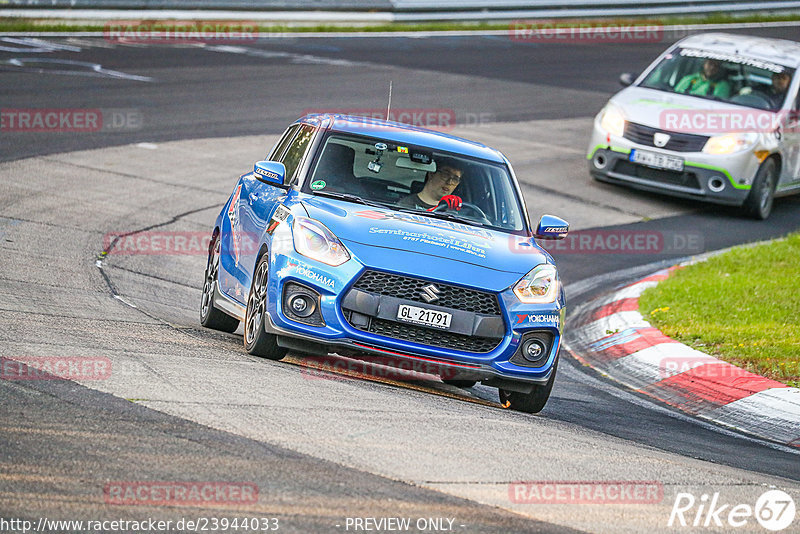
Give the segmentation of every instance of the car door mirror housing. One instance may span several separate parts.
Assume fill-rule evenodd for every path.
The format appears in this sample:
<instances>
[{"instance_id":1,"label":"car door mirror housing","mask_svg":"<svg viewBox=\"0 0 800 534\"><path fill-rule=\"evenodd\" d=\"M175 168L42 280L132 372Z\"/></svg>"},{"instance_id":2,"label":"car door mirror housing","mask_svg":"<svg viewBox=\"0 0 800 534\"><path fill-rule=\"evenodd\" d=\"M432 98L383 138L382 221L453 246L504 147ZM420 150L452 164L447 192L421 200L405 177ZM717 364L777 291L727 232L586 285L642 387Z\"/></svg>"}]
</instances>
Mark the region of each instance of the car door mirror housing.
<instances>
[{"instance_id":1,"label":"car door mirror housing","mask_svg":"<svg viewBox=\"0 0 800 534\"><path fill-rule=\"evenodd\" d=\"M626 87L632 85L636 77L633 73L628 72L620 74L619 78L619 82L621 86Z\"/></svg>"},{"instance_id":2,"label":"car door mirror housing","mask_svg":"<svg viewBox=\"0 0 800 534\"><path fill-rule=\"evenodd\" d=\"M286 170L284 164L279 162L271 161L257 161L254 166L254 173L259 180L269 184L283 186Z\"/></svg>"},{"instance_id":3,"label":"car door mirror housing","mask_svg":"<svg viewBox=\"0 0 800 534\"><path fill-rule=\"evenodd\" d=\"M569 229L569 223L558 217L550 215L543 215L538 224L534 237L538 239L551 240L559 240L564 238L568 235Z\"/></svg>"}]
</instances>

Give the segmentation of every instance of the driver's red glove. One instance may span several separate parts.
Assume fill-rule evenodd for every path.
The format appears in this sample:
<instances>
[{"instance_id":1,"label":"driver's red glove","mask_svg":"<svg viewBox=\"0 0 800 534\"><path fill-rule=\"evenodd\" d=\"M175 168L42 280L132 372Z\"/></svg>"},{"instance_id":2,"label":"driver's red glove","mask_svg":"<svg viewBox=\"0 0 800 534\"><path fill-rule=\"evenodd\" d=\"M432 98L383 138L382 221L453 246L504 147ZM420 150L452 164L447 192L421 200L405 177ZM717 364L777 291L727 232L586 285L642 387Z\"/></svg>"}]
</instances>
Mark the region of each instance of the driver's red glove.
<instances>
[{"instance_id":1,"label":"driver's red glove","mask_svg":"<svg viewBox=\"0 0 800 534\"><path fill-rule=\"evenodd\" d=\"M459 196L453 195L446 195L440 199L439 206L443 203L447 205L449 209L455 210L457 211L461 209L462 205L462 200Z\"/></svg>"}]
</instances>

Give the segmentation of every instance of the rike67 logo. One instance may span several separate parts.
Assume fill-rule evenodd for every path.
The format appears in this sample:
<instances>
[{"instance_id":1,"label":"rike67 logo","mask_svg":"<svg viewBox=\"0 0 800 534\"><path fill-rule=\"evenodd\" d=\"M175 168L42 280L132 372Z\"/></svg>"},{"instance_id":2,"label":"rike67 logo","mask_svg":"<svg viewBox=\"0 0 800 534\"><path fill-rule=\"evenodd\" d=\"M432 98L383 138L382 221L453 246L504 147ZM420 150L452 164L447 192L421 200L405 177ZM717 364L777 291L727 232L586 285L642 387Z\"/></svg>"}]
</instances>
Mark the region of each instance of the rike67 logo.
<instances>
[{"instance_id":1,"label":"rike67 logo","mask_svg":"<svg viewBox=\"0 0 800 534\"><path fill-rule=\"evenodd\" d=\"M794 522L796 511L795 503L791 496L782 490L768 490L758 498L753 506L744 503L732 504L724 501L716 491L713 495L704 494L697 498L692 493L682 492L677 493L667 525L669 527L692 527L691 531L696 532L698 528L736 528L752 526L752 518L762 527L770 531L777 532L786 529Z\"/></svg>"}]
</instances>

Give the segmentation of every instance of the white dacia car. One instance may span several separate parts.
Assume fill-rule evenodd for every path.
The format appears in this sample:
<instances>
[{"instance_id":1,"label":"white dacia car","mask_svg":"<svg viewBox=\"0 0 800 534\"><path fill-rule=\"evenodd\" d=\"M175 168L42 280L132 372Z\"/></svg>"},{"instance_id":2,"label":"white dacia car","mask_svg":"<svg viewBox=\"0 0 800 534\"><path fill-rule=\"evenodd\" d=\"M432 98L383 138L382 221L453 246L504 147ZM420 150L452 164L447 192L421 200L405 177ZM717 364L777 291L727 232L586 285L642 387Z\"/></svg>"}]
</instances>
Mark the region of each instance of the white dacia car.
<instances>
[{"instance_id":1,"label":"white dacia car","mask_svg":"<svg viewBox=\"0 0 800 534\"><path fill-rule=\"evenodd\" d=\"M637 77L624 73L619 81L627 87L612 97L596 117L587 156L590 174L598 180L676 196L742 207L746 215L765 220L772 210L774 197L800 192L800 127L798 123L800 77L795 75L800 63L800 42L720 33L707 33L688 37L671 46Z\"/></svg>"}]
</instances>

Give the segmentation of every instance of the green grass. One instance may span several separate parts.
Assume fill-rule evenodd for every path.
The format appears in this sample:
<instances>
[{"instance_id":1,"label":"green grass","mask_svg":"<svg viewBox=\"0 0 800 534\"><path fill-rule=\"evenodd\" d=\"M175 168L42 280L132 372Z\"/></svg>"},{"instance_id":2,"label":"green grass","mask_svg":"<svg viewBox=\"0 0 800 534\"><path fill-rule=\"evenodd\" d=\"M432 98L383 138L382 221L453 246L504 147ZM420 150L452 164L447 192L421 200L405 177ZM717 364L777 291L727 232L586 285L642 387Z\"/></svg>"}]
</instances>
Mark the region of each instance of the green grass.
<instances>
[{"instance_id":1,"label":"green grass","mask_svg":"<svg viewBox=\"0 0 800 534\"><path fill-rule=\"evenodd\" d=\"M665 281L645 291L639 300L640 310L644 317L668 336L699 350L761 375L800 388L800 234L791 234L786 239L750 247L740 247L700 263L676 271Z\"/></svg>"},{"instance_id":2,"label":"green grass","mask_svg":"<svg viewBox=\"0 0 800 534\"><path fill-rule=\"evenodd\" d=\"M274 24L264 23L258 30L263 33L344 32L388 32L411 31L464 31L487 30L509 30L509 21L504 22L463 22L390 23L371 25L335 24ZM564 19L541 19L548 22L556 21L561 24L588 22L593 23L653 25L709 24L743 22L771 22L800 20L800 13L790 13L766 15L756 13L728 14L717 13L690 17L676 17L620 18ZM19 32L74 32L103 31L105 21L90 22L63 21L55 19L30 19L10 17L0 17L0 33ZM206 20L200 15L196 20ZM244 13L242 19L246 21L247 17ZM530 22L535 22L539 19L533 18Z\"/></svg>"}]
</instances>

